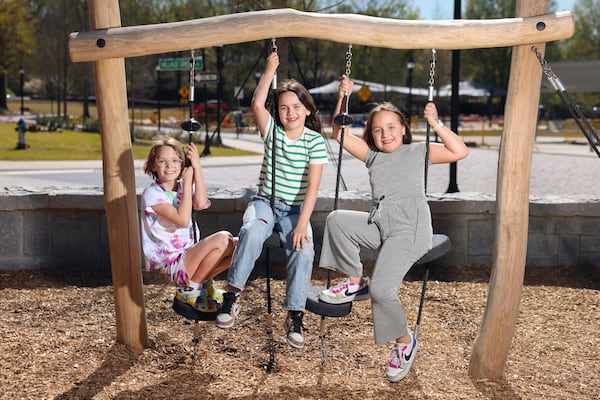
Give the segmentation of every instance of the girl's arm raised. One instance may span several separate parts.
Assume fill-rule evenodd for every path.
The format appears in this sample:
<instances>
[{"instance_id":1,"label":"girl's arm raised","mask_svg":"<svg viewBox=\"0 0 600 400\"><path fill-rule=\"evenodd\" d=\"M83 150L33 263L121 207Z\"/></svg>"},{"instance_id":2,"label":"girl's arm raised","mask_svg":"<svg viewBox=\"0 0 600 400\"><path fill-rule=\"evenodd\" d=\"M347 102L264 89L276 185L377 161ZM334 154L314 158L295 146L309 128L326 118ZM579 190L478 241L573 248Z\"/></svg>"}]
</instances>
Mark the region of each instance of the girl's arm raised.
<instances>
[{"instance_id":1,"label":"girl's arm raised","mask_svg":"<svg viewBox=\"0 0 600 400\"><path fill-rule=\"evenodd\" d=\"M346 127L344 134L344 141L343 145L345 150L358 159L365 162L368 146L364 140L349 133L348 127ZM345 104L345 110L342 110L345 95L347 101L349 98L353 88L353 82L345 75L343 75L340 82L338 94L338 101L335 109L342 113L347 113L348 101ZM341 141L341 127L334 122L332 125L333 130L333 134L338 143Z\"/></svg>"},{"instance_id":2,"label":"girl's arm raised","mask_svg":"<svg viewBox=\"0 0 600 400\"><path fill-rule=\"evenodd\" d=\"M199 155L195 144L190 143L187 149L186 155L190 162L193 169L193 178L194 188L192 203L195 210L202 210L206 208L208 200L207 196L206 187Z\"/></svg>"},{"instance_id":3,"label":"girl's arm raised","mask_svg":"<svg viewBox=\"0 0 600 400\"><path fill-rule=\"evenodd\" d=\"M185 227L189 225L191 220L192 206L192 197L193 185L192 187L194 171L192 167L185 167L182 173L183 187L183 195L179 207L177 208L170 204L159 204L152 206L153 210L159 215L165 218L180 227Z\"/></svg>"},{"instance_id":4,"label":"girl's arm raised","mask_svg":"<svg viewBox=\"0 0 600 400\"><path fill-rule=\"evenodd\" d=\"M279 57L276 52L272 52L267 58L264 70L255 90L251 103L252 110L256 120L257 127L262 137L266 130L270 115L269 111L266 108L266 103L271 85L276 73L277 68L279 64Z\"/></svg>"},{"instance_id":5,"label":"girl's arm raised","mask_svg":"<svg viewBox=\"0 0 600 400\"><path fill-rule=\"evenodd\" d=\"M443 125L439 119L437 109L434 103L430 102L425 107L424 116L428 123L436 134L442 140L442 144L438 143L430 143L429 148L429 159L432 164L454 162L464 158L470 153L463 140L455 133L447 127Z\"/></svg>"}]
</instances>

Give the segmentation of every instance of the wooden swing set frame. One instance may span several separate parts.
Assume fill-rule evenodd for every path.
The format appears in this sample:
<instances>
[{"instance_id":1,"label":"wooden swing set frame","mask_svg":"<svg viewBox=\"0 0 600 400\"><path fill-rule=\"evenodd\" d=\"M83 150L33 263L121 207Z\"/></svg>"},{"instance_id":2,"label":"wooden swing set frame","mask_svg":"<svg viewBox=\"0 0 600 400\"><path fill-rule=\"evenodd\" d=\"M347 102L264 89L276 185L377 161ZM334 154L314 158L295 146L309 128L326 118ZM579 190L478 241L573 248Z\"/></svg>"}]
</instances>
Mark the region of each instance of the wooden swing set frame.
<instances>
[{"instance_id":1,"label":"wooden swing set frame","mask_svg":"<svg viewBox=\"0 0 600 400\"><path fill-rule=\"evenodd\" d=\"M570 38L574 32L574 22L571 13L566 11L548 14L548 0L517 0L515 18L488 20L398 20L352 14L329 14L309 13L288 9L267 10L219 16L172 23L122 27L118 0L89 0L89 7L91 31L70 33L69 50L72 62L93 62L94 76L102 146L104 194L116 311L117 341L137 351L148 347L147 327L143 293L140 236L133 156L129 130L125 68L125 58L282 37L305 37L361 45L401 49L442 49L451 50L513 46L504 124L498 164L496 230L488 297L483 319L472 349L469 372L474 378L500 379L503 374L516 324L526 262L529 209L529 182L541 84L542 72L537 59L530 50L533 44L543 53L546 42Z\"/></svg>"}]
</instances>

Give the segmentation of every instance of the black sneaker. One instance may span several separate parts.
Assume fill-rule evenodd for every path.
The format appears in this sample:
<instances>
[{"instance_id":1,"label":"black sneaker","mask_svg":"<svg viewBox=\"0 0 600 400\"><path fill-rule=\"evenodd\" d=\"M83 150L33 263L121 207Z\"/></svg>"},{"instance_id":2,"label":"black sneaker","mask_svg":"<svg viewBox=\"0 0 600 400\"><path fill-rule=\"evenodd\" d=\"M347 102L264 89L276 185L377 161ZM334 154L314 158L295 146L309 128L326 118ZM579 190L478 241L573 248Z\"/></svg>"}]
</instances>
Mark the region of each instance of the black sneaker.
<instances>
[{"instance_id":1,"label":"black sneaker","mask_svg":"<svg viewBox=\"0 0 600 400\"><path fill-rule=\"evenodd\" d=\"M300 311L289 311L288 315L284 324L284 328L286 332L286 340L289 345L295 348L299 349L303 348L304 344L304 338L302 334L302 330L304 327L302 322L304 314L304 312Z\"/></svg>"},{"instance_id":2,"label":"black sneaker","mask_svg":"<svg viewBox=\"0 0 600 400\"><path fill-rule=\"evenodd\" d=\"M216 326L223 329L227 329L233 327L235 323L235 320L238 315L240 311L240 305L236 303L237 299L240 295L233 292L225 292L223 295L223 302L221 306L218 311L216 318Z\"/></svg>"}]
</instances>

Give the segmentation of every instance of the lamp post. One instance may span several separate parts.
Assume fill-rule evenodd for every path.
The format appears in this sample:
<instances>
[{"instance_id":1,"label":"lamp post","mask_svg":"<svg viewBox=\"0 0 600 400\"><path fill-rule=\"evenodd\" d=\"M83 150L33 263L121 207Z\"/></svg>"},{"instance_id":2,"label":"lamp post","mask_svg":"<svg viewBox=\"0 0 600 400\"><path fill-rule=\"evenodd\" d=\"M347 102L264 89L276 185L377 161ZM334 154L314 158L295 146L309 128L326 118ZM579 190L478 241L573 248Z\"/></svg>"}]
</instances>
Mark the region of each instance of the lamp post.
<instances>
[{"instance_id":1,"label":"lamp post","mask_svg":"<svg viewBox=\"0 0 600 400\"><path fill-rule=\"evenodd\" d=\"M408 70L407 81L407 85L409 89L407 103L407 113L408 123L411 127L412 104L412 87L413 75L413 71L415 67L415 64L412 53L409 55L409 59L406 66Z\"/></svg>"},{"instance_id":2,"label":"lamp post","mask_svg":"<svg viewBox=\"0 0 600 400\"><path fill-rule=\"evenodd\" d=\"M451 128L455 133L459 134L459 128L458 123L460 108L459 89L460 54L460 50L452 50L452 75L451 79L452 83L451 104ZM457 180L457 162L452 162L449 166L449 184L446 193L454 193L459 192ZM461 0L454 0L454 19L456 20L461 19Z\"/></svg>"},{"instance_id":3,"label":"lamp post","mask_svg":"<svg viewBox=\"0 0 600 400\"><path fill-rule=\"evenodd\" d=\"M24 116L24 95L23 91L24 83L24 70L23 65L20 65L19 71L20 79L20 94L21 98L20 109L20 114Z\"/></svg>"}]
</instances>

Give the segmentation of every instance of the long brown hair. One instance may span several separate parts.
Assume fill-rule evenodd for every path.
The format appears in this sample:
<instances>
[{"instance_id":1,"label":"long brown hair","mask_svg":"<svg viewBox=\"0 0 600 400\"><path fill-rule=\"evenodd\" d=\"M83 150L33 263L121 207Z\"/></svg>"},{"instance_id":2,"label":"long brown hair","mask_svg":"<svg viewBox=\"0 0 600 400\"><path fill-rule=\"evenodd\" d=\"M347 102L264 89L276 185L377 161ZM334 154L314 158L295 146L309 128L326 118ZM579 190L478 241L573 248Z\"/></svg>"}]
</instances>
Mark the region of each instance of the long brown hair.
<instances>
[{"instance_id":1,"label":"long brown hair","mask_svg":"<svg viewBox=\"0 0 600 400\"><path fill-rule=\"evenodd\" d=\"M390 102L383 102L374 105L369 114L365 127L363 134L363 140L367 143L369 147L374 148L375 146L372 131L372 122L374 117L378 112L385 111L393 112L398 116L400 123L404 126L405 130L403 137L402 144L410 144L412 141L412 136L410 131L410 127L404 114L400 109Z\"/></svg>"},{"instance_id":2,"label":"long brown hair","mask_svg":"<svg viewBox=\"0 0 600 400\"><path fill-rule=\"evenodd\" d=\"M295 93L302 104L309 110L310 114L306 117L305 126L310 129L317 132L322 133L321 121L314 100L306 88L296 80L292 79L286 79L278 84L276 91L276 99L284 92L291 92ZM283 127L278 113L276 111L274 116L277 126ZM277 111L278 105L277 103L275 108Z\"/></svg>"}]
</instances>

